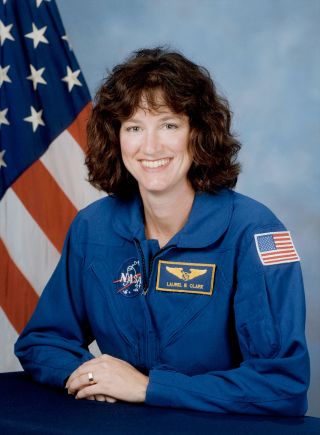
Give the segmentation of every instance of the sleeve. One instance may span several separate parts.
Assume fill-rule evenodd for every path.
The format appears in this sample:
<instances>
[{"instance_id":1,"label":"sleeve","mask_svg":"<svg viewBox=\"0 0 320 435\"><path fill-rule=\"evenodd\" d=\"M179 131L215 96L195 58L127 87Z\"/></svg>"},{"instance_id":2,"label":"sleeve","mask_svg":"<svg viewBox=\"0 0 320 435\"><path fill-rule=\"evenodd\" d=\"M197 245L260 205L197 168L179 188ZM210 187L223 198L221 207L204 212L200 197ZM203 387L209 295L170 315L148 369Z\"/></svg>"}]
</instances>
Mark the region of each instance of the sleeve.
<instances>
[{"instance_id":1,"label":"sleeve","mask_svg":"<svg viewBox=\"0 0 320 435\"><path fill-rule=\"evenodd\" d=\"M237 272L237 286L234 301L235 325L243 360L239 367L223 371L218 371L192 376L161 369L151 370L146 401L151 405L181 407L212 412L299 416L305 414L307 407L307 390L309 383L309 359L304 332L305 320L305 304L303 284L299 261L264 266L259 258L253 235L251 234L249 245L238 259Z\"/></svg>"},{"instance_id":2,"label":"sleeve","mask_svg":"<svg viewBox=\"0 0 320 435\"><path fill-rule=\"evenodd\" d=\"M82 275L83 259L77 247L77 239L74 227L74 221L67 235L60 260L52 276L43 292L33 315L15 344L15 353L25 371L31 374L35 380L55 386L64 386L65 379L80 365L93 357L88 350L88 346L93 339L86 313L82 289Z\"/></svg>"}]
</instances>

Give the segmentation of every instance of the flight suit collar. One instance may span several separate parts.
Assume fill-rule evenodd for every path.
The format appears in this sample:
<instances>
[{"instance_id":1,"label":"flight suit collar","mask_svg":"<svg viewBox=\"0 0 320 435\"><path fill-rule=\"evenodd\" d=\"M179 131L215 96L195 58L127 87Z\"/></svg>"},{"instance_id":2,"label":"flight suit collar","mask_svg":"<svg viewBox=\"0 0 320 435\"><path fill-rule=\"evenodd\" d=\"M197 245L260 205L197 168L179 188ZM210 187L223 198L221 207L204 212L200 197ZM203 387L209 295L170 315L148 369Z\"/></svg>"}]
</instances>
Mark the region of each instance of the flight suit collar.
<instances>
[{"instance_id":1,"label":"flight suit collar","mask_svg":"<svg viewBox=\"0 0 320 435\"><path fill-rule=\"evenodd\" d=\"M231 190L227 189L222 189L218 193L214 194L203 192L196 192L195 197L189 217L185 225L167 244L183 248L200 248L205 247L213 243L221 237L228 227L230 222L233 210L233 194ZM136 195L135 197L129 200L124 200L114 197L116 201L115 218L113 222L114 230L121 236L129 240L136 239L141 241L145 239L144 217L142 201L140 195Z\"/></svg>"}]
</instances>

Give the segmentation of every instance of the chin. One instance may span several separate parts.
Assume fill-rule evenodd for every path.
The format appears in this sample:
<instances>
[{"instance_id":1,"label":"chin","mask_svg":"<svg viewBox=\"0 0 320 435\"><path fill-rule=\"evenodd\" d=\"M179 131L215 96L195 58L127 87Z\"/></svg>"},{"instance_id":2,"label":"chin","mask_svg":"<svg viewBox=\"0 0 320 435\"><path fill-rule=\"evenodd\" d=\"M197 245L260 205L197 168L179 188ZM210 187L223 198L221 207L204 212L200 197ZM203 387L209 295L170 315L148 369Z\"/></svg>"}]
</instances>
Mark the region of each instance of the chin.
<instances>
[{"instance_id":1,"label":"chin","mask_svg":"<svg viewBox=\"0 0 320 435\"><path fill-rule=\"evenodd\" d=\"M140 187L140 191L147 193L159 194L161 193L168 192L168 186L160 185L151 185L145 186L147 185L143 185Z\"/></svg>"}]
</instances>

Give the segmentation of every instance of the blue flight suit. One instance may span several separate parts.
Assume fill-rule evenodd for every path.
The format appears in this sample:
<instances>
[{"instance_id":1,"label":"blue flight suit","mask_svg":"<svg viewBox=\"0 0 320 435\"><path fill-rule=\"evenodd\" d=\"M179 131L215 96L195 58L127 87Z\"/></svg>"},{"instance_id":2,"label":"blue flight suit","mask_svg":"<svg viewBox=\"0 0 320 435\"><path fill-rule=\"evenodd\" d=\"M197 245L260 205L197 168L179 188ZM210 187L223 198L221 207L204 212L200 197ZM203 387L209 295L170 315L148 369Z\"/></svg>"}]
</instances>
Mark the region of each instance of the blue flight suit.
<instances>
[{"instance_id":1,"label":"blue flight suit","mask_svg":"<svg viewBox=\"0 0 320 435\"><path fill-rule=\"evenodd\" d=\"M143 209L140 196L126 202L112 195L98 201L79 212L68 233L61 258L40 299L34 314L16 343L15 351L24 369L40 382L62 387L70 374L82 363L93 357L87 347L95 338L102 352L127 361L149 376L146 404L219 412L258 414L303 415L307 408L306 394L309 382L309 360L304 333L305 317L305 304L300 262L288 255L288 262L275 264L272 259L261 259L263 248L257 242L257 235L280 234L287 230L272 212L260 203L228 189L223 189L217 194L197 193L187 223L161 250L157 240L145 240Z\"/></svg>"}]
</instances>

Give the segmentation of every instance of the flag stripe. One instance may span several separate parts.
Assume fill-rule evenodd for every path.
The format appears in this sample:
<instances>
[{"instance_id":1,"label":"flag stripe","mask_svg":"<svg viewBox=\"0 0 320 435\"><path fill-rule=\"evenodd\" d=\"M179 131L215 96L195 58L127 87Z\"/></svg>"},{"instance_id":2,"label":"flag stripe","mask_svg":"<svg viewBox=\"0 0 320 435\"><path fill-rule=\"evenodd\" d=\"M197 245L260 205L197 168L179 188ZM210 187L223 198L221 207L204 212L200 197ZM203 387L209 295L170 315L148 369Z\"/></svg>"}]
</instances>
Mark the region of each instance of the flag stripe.
<instances>
[{"instance_id":1,"label":"flag stripe","mask_svg":"<svg viewBox=\"0 0 320 435\"><path fill-rule=\"evenodd\" d=\"M0 213L0 237L10 253L10 256L22 273L30 283L38 294L40 295L48 279L51 275L60 257L58 250L54 247L45 234L34 220L12 189L8 189L1 202Z\"/></svg>"},{"instance_id":2,"label":"flag stripe","mask_svg":"<svg viewBox=\"0 0 320 435\"><path fill-rule=\"evenodd\" d=\"M14 357L14 353L13 348L18 336L17 332L14 328L3 310L0 305L0 323L1 327L0 342L1 355L0 362L0 372L9 371L21 371L22 369L21 365L18 359Z\"/></svg>"},{"instance_id":3,"label":"flag stripe","mask_svg":"<svg viewBox=\"0 0 320 435\"><path fill-rule=\"evenodd\" d=\"M17 331L19 334L32 314L38 301L38 296L30 284L25 278L10 257L8 251L0 238L0 256L1 260L0 279L0 288L5 290L0 292L0 304L10 321Z\"/></svg>"},{"instance_id":4,"label":"flag stripe","mask_svg":"<svg viewBox=\"0 0 320 435\"><path fill-rule=\"evenodd\" d=\"M276 259L283 258L281 259L288 258L293 258L298 256L294 253L295 254L281 254L270 257L264 259L264 261L273 261L271 260Z\"/></svg>"},{"instance_id":5,"label":"flag stripe","mask_svg":"<svg viewBox=\"0 0 320 435\"><path fill-rule=\"evenodd\" d=\"M92 108L92 104L90 101L82 110L74 121L68 128L69 133L70 133L83 150L85 152L87 148L87 138L86 127Z\"/></svg>"},{"instance_id":6,"label":"flag stripe","mask_svg":"<svg viewBox=\"0 0 320 435\"><path fill-rule=\"evenodd\" d=\"M277 259L273 260L265 261L265 264L273 264L286 263L295 262L300 259L298 258L300 257L296 257L292 258L287 258Z\"/></svg>"},{"instance_id":7,"label":"flag stripe","mask_svg":"<svg viewBox=\"0 0 320 435\"><path fill-rule=\"evenodd\" d=\"M291 248L292 249L278 249L277 251L271 252L261 253L261 256L264 257L272 256L280 254L293 253L295 253L295 250Z\"/></svg>"},{"instance_id":8,"label":"flag stripe","mask_svg":"<svg viewBox=\"0 0 320 435\"><path fill-rule=\"evenodd\" d=\"M61 252L65 236L73 218L75 217L77 210L63 192L42 163L38 160L27 170L19 178L12 186L13 189L24 204L27 209L55 247ZM31 196L29 192L33 192Z\"/></svg>"},{"instance_id":9,"label":"flag stripe","mask_svg":"<svg viewBox=\"0 0 320 435\"><path fill-rule=\"evenodd\" d=\"M276 238L282 237L286 237L290 238L290 236L289 236L287 231L283 232L279 232L269 233L263 233L266 234L274 234L272 235Z\"/></svg>"},{"instance_id":10,"label":"flag stripe","mask_svg":"<svg viewBox=\"0 0 320 435\"><path fill-rule=\"evenodd\" d=\"M98 191L91 186L87 181L87 171L84 162L84 153L82 149L67 130L57 137L52 143L44 155L40 159L53 178L75 207L77 209L81 209L97 198ZM68 169L66 172L66 166Z\"/></svg>"}]
</instances>

